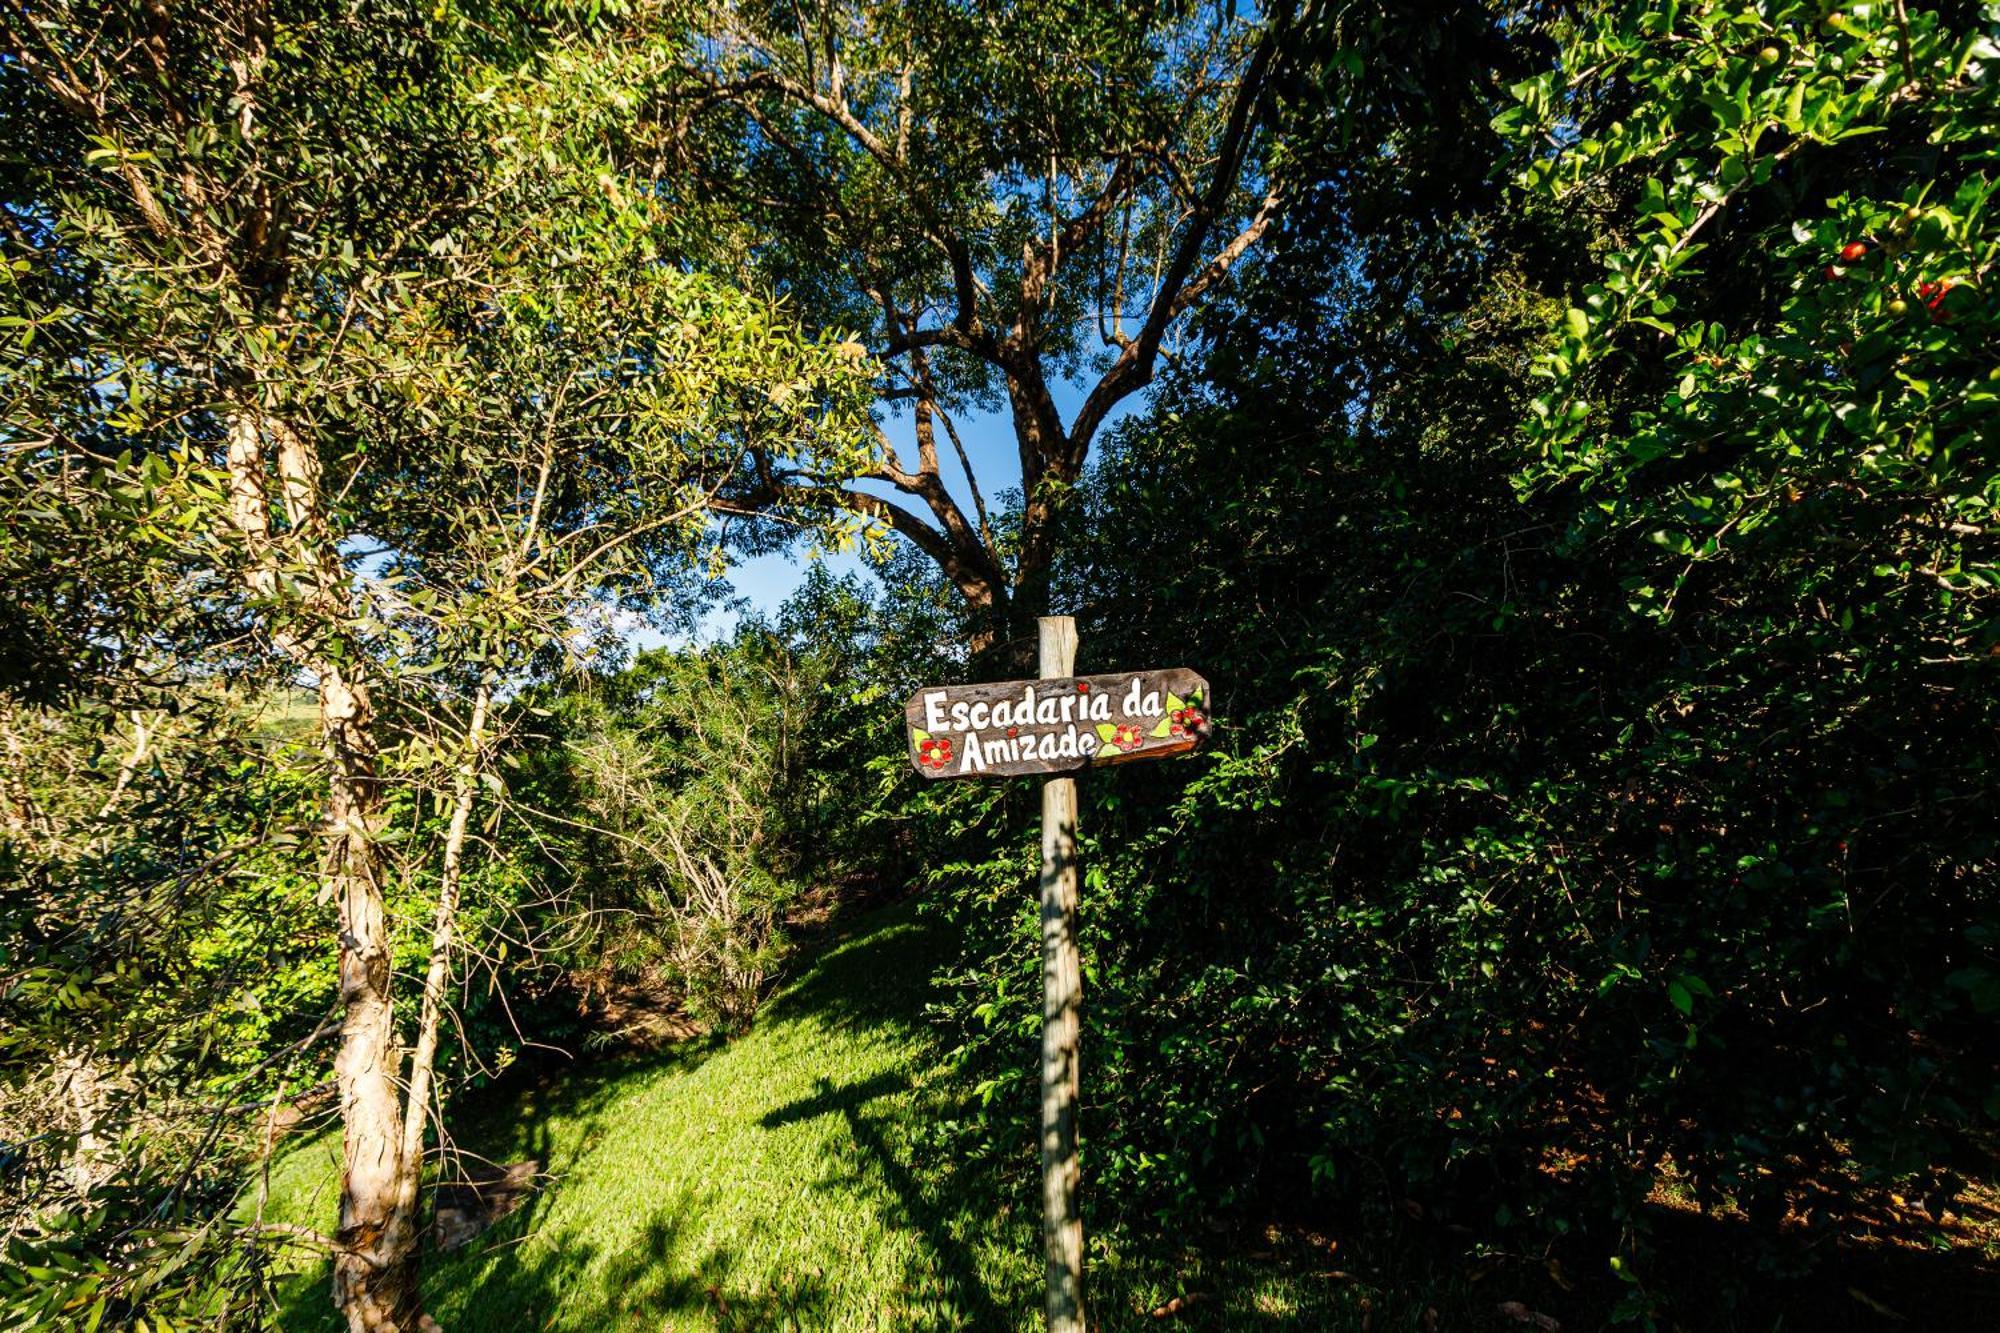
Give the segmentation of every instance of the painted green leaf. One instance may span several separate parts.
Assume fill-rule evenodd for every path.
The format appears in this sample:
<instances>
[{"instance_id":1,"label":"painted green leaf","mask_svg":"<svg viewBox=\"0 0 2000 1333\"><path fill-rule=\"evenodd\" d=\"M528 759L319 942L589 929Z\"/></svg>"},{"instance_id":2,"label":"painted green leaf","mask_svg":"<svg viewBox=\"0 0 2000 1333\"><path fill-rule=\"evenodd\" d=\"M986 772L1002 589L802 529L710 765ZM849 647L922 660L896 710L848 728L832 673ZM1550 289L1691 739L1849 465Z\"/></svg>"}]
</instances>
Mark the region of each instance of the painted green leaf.
<instances>
[{"instance_id":1,"label":"painted green leaf","mask_svg":"<svg viewBox=\"0 0 2000 1333\"><path fill-rule=\"evenodd\" d=\"M1151 737L1158 738L1166 737L1170 734L1172 723L1170 718L1163 718L1149 733Z\"/></svg>"},{"instance_id":2,"label":"painted green leaf","mask_svg":"<svg viewBox=\"0 0 2000 1333\"><path fill-rule=\"evenodd\" d=\"M1109 742L1115 734L1117 729L1112 723L1097 723L1096 729L1097 735L1104 741Z\"/></svg>"}]
</instances>

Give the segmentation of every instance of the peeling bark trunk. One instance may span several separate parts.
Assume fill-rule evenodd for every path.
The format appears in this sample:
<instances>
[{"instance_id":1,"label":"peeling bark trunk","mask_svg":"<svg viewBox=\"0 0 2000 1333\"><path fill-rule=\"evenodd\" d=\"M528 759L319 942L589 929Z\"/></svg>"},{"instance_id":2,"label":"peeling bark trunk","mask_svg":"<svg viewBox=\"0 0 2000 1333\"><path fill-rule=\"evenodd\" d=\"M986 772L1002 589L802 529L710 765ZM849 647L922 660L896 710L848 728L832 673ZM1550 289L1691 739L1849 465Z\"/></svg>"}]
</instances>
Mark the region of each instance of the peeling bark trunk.
<instances>
[{"instance_id":1,"label":"peeling bark trunk","mask_svg":"<svg viewBox=\"0 0 2000 1333\"><path fill-rule=\"evenodd\" d=\"M246 547L245 585L267 604L266 620L274 645L318 682L319 721L329 781L321 874L324 894L336 905L342 1042L334 1064L343 1117L343 1179L333 1267L333 1297L352 1333L417 1333L422 1323L418 1284L420 1254L415 1199L422 1158L406 1156L399 1091L401 1055L394 1027L390 939L375 830L379 817L377 753L368 683L360 669L328 651L348 618L346 578L334 537L327 531L317 456L289 425L246 404L231 416L227 446L231 517ZM267 431L278 446L277 468L287 523L282 535L273 530L264 439ZM304 592L297 605L281 606L288 572Z\"/></svg>"},{"instance_id":2,"label":"peeling bark trunk","mask_svg":"<svg viewBox=\"0 0 2000 1333\"><path fill-rule=\"evenodd\" d=\"M391 992L391 953L386 909L373 833L379 801L367 684L330 667L320 676L320 714L331 775L323 880L338 902L341 1045L334 1064L343 1114L343 1184L333 1266L333 1296L352 1333L415 1333L421 1321L418 1285L420 1255L415 1200L422 1159L405 1157L398 1078L401 1055L396 1038Z\"/></svg>"}]
</instances>

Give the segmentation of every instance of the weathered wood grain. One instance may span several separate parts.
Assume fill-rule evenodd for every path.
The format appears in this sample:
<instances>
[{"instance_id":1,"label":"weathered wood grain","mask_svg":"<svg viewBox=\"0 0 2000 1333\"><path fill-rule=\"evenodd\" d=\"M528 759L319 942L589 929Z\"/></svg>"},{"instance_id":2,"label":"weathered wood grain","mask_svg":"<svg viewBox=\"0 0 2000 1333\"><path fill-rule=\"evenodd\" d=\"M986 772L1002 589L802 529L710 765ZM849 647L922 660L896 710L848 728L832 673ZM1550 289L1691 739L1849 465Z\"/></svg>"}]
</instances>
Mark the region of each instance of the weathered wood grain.
<instances>
[{"instance_id":1,"label":"weathered wood grain","mask_svg":"<svg viewBox=\"0 0 2000 1333\"><path fill-rule=\"evenodd\" d=\"M1080 884L1076 831L1078 802L1076 778L1064 775L1043 779L1041 895L1044 986L1044 1014L1041 1078L1041 1158L1044 1208L1045 1324L1048 1333L1084 1333L1084 1243L1079 1204L1080 1166L1077 1150L1077 1115L1080 1096L1081 975L1076 923ZM1072 681L1077 636L1071 617L1043 617L1038 621L1039 665L1043 680Z\"/></svg>"}]
</instances>

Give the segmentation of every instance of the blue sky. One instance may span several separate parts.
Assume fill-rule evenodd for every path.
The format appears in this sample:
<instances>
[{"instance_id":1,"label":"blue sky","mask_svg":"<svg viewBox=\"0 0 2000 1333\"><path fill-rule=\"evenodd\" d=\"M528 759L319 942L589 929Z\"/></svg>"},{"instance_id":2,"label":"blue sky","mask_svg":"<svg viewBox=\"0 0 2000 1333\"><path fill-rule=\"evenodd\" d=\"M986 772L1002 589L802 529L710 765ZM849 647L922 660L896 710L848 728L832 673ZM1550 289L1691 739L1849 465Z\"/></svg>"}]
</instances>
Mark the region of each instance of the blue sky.
<instances>
[{"instance_id":1,"label":"blue sky","mask_svg":"<svg viewBox=\"0 0 2000 1333\"><path fill-rule=\"evenodd\" d=\"M1018 451L1009 415L1004 409L992 412L970 412L953 418L979 480L980 488L991 512L1002 508L1002 494L1021 486ZM808 556L802 547L797 553L765 556L741 561L728 576L736 594L756 610L770 613L801 584L808 569ZM940 430L941 468L948 488L968 515L972 513L972 499L955 455ZM1071 421L1087 394L1091 382L1075 381L1054 385L1053 396L1065 422ZM911 415L907 411L884 419L890 437L914 460L914 435ZM1143 390L1126 398L1111 412L1094 440L1094 448L1114 425L1144 406L1147 395ZM705 619L700 637L710 640L728 634L741 617L736 612L717 610ZM831 555L820 557L833 571L872 577L858 555ZM908 505L918 504L883 484L869 488Z\"/></svg>"}]
</instances>

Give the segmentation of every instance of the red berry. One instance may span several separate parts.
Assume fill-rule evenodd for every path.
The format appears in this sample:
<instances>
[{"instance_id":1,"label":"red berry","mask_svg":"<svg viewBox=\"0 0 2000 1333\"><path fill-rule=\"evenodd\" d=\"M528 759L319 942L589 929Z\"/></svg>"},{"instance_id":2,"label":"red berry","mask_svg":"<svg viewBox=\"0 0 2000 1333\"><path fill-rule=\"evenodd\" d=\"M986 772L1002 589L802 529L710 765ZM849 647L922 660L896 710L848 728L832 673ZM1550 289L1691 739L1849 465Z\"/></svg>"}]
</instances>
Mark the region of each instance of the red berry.
<instances>
[{"instance_id":1,"label":"red berry","mask_svg":"<svg viewBox=\"0 0 2000 1333\"><path fill-rule=\"evenodd\" d=\"M1013 738L1018 736L1018 728L1010 727L1006 733L1009 738Z\"/></svg>"},{"instance_id":2,"label":"red berry","mask_svg":"<svg viewBox=\"0 0 2000 1333\"><path fill-rule=\"evenodd\" d=\"M1867 245L1859 241L1852 241L1845 245L1840 252L1841 259L1850 262L1858 260L1865 256L1868 251Z\"/></svg>"},{"instance_id":3,"label":"red berry","mask_svg":"<svg viewBox=\"0 0 2000 1333\"><path fill-rule=\"evenodd\" d=\"M1087 693L1090 687L1087 682L1079 681L1076 686L1077 693Z\"/></svg>"},{"instance_id":4,"label":"red berry","mask_svg":"<svg viewBox=\"0 0 2000 1333\"><path fill-rule=\"evenodd\" d=\"M1824 271L1824 276L1829 280L1838 280L1842 275L1842 270L1836 266L1829 264Z\"/></svg>"},{"instance_id":5,"label":"red berry","mask_svg":"<svg viewBox=\"0 0 2000 1333\"><path fill-rule=\"evenodd\" d=\"M1954 285L1952 280L1946 279L1935 283L1924 283L1919 286L1918 292L1935 322L1950 322L1951 314L1945 305L1946 298Z\"/></svg>"}]
</instances>

